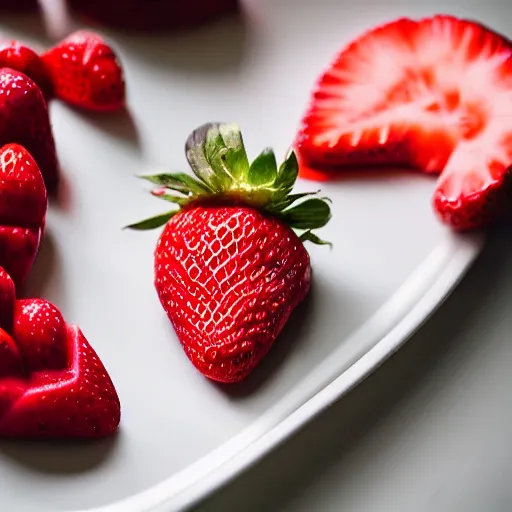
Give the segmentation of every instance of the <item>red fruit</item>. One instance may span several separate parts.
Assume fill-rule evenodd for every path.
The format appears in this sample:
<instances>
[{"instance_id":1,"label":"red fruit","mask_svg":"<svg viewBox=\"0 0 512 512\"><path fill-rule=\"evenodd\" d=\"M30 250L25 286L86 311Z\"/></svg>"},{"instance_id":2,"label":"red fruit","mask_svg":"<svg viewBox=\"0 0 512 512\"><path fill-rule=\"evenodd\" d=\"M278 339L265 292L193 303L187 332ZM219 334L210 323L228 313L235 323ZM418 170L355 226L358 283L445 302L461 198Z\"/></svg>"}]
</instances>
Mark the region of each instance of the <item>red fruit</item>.
<instances>
[{"instance_id":1,"label":"red fruit","mask_svg":"<svg viewBox=\"0 0 512 512\"><path fill-rule=\"evenodd\" d=\"M8 68L0 68L0 146L13 143L23 146L36 162L43 176L46 186L50 189L54 188L58 181L58 167L54 139L48 114L47 105L41 90L34 81L21 72Z\"/></svg>"},{"instance_id":2,"label":"red fruit","mask_svg":"<svg viewBox=\"0 0 512 512\"><path fill-rule=\"evenodd\" d=\"M16 293L14 284L11 278L4 269L0 266L0 328L10 332L12 325L13 310L16 297Z\"/></svg>"},{"instance_id":3,"label":"red fruit","mask_svg":"<svg viewBox=\"0 0 512 512\"><path fill-rule=\"evenodd\" d=\"M45 220L47 205L47 195L42 176L35 161L24 148L16 144L8 144L0 149L0 264L8 273L17 285L23 283L31 268L38 250Z\"/></svg>"},{"instance_id":4,"label":"red fruit","mask_svg":"<svg viewBox=\"0 0 512 512\"><path fill-rule=\"evenodd\" d=\"M20 354L17 345L9 334L2 329L0 329L0 379L7 377L21 377L22 373L22 366Z\"/></svg>"},{"instance_id":5,"label":"red fruit","mask_svg":"<svg viewBox=\"0 0 512 512\"><path fill-rule=\"evenodd\" d=\"M114 386L105 368L77 326L66 325L58 309L46 301L39 299L24 299L15 303L11 308L14 312L11 335L0 329L0 437L31 438L88 438L105 436L114 433L120 421L120 403ZM0 277L0 290L8 288L3 281Z\"/></svg>"},{"instance_id":6,"label":"red fruit","mask_svg":"<svg viewBox=\"0 0 512 512\"><path fill-rule=\"evenodd\" d=\"M442 173L435 194L434 207L440 218L455 229L467 229L484 226L501 216L510 200L504 198L505 175L512 162L512 54L510 41L477 23L442 15L418 21L399 19L368 32L342 50L328 69L318 80L295 143L302 165L301 174L308 177L308 168L324 169L325 175L334 174L332 170L358 166L381 165L414 167L429 173Z\"/></svg>"},{"instance_id":7,"label":"red fruit","mask_svg":"<svg viewBox=\"0 0 512 512\"><path fill-rule=\"evenodd\" d=\"M239 0L130 0L105 2L101 0L67 0L70 7L87 18L105 25L134 30L156 30L186 28L202 24L216 19L236 11L239 6Z\"/></svg>"},{"instance_id":8,"label":"red fruit","mask_svg":"<svg viewBox=\"0 0 512 512\"><path fill-rule=\"evenodd\" d=\"M43 370L61 370L67 368L68 360L66 336L66 325L59 310L51 303L42 299L25 299L16 301L14 310L12 332L13 336L16 340L26 368L32 372Z\"/></svg>"},{"instance_id":9,"label":"red fruit","mask_svg":"<svg viewBox=\"0 0 512 512\"><path fill-rule=\"evenodd\" d=\"M197 180L185 174L164 174L143 177L160 186L152 192L158 197L179 204L182 208L130 226L135 229L149 229L166 224L155 251L155 286L161 302L187 355L197 369L210 379L227 383L239 382L249 375L271 348L293 311L309 292L311 276L310 259L302 241L323 242L310 231L325 225L330 218L330 208L322 198L309 198L297 204L293 203L314 194L290 194L297 177L297 161L293 151L278 170L274 153L267 147L250 166L237 125L207 124L194 131L187 142L187 157Z\"/></svg>"},{"instance_id":10,"label":"red fruit","mask_svg":"<svg viewBox=\"0 0 512 512\"><path fill-rule=\"evenodd\" d=\"M308 254L301 241L288 225L274 218L270 218L255 209L240 207L197 206L176 215L168 222L159 240L155 253L155 285L161 302L170 319L189 358L200 371L212 379L228 382L241 380L257 365L270 348L295 308L306 297L310 287L310 263Z\"/></svg>"},{"instance_id":11,"label":"red fruit","mask_svg":"<svg viewBox=\"0 0 512 512\"><path fill-rule=\"evenodd\" d=\"M54 95L61 100L78 107L91 110L106 111L119 109L125 106L125 87L124 74L121 64L112 48L98 35L92 32L79 31L70 35L56 46L42 55L42 59L50 75L53 85Z\"/></svg>"},{"instance_id":12,"label":"red fruit","mask_svg":"<svg viewBox=\"0 0 512 512\"><path fill-rule=\"evenodd\" d=\"M50 96L52 88L47 71L39 55L33 50L16 40L0 42L0 68L7 67L23 73L33 80L39 86L46 97Z\"/></svg>"}]
</instances>

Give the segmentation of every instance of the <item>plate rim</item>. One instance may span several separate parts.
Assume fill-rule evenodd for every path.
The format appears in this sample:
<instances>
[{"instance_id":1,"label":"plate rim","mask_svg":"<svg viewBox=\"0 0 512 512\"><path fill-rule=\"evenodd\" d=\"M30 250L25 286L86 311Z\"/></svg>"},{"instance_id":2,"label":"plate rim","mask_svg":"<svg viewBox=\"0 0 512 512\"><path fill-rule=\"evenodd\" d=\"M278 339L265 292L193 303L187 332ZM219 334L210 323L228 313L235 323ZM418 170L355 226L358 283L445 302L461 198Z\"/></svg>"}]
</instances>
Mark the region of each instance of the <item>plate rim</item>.
<instances>
[{"instance_id":1,"label":"plate rim","mask_svg":"<svg viewBox=\"0 0 512 512\"><path fill-rule=\"evenodd\" d=\"M393 294L372 316L344 339L347 343L357 337L370 337L378 339L370 348L357 355L346 368L340 368L340 364L336 364L336 350L298 385L299 390L293 389L247 428L207 454L166 479L139 493L114 503L73 512L171 512L187 510L230 482L281 444L369 376L408 341L412 336L434 313L452 293L480 254L487 238L485 233L458 234L449 232L443 242L435 247ZM288 411L283 413L283 404L286 400Z\"/></svg>"}]
</instances>

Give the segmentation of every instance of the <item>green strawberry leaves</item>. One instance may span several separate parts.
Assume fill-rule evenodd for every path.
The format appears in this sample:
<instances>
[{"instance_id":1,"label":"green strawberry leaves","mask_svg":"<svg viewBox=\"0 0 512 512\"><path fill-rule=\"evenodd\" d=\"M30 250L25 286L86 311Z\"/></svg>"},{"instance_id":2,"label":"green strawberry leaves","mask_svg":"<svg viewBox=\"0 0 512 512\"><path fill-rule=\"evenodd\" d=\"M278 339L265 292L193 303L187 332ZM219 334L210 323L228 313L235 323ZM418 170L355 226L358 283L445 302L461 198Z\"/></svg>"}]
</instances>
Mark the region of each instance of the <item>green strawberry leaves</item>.
<instances>
[{"instance_id":1,"label":"green strawberry leaves","mask_svg":"<svg viewBox=\"0 0 512 512\"><path fill-rule=\"evenodd\" d=\"M149 230L157 228L162 226L166 224L178 211L171 211L144 220L130 225L126 226L126 228L137 230Z\"/></svg>"},{"instance_id":2,"label":"green strawberry leaves","mask_svg":"<svg viewBox=\"0 0 512 512\"><path fill-rule=\"evenodd\" d=\"M324 199L318 198L311 198L281 212L279 217L291 226L297 229L304 229L308 230L321 228L326 225L331 218L331 213L329 205Z\"/></svg>"},{"instance_id":3,"label":"green strawberry leaves","mask_svg":"<svg viewBox=\"0 0 512 512\"><path fill-rule=\"evenodd\" d=\"M276 180L278 172L276 157L272 148L265 148L252 163L249 168L247 175L247 181L250 186L257 187L272 185Z\"/></svg>"},{"instance_id":4,"label":"green strawberry leaves","mask_svg":"<svg viewBox=\"0 0 512 512\"><path fill-rule=\"evenodd\" d=\"M286 196L290 193L294 186L298 176L299 164L296 155L294 151L290 151L287 156L284 162L281 164L275 185L278 190L280 190L282 195Z\"/></svg>"},{"instance_id":5,"label":"green strawberry leaves","mask_svg":"<svg viewBox=\"0 0 512 512\"><path fill-rule=\"evenodd\" d=\"M166 223L180 208L201 201L215 200L228 204L243 204L256 208L284 221L299 234L302 241L309 241L316 244L327 244L311 231L325 226L331 218L331 211L328 198L317 197L318 192L311 192L291 194L298 176L299 165L294 150L290 151L279 167L272 148L265 148L250 164L240 129L235 123L204 123L190 134L185 144L185 154L195 177L185 173L166 173L151 175L144 175L138 177L158 186L151 191L154 196L179 206L177 210L159 215L127 227L133 229L152 229Z\"/></svg>"}]
</instances>

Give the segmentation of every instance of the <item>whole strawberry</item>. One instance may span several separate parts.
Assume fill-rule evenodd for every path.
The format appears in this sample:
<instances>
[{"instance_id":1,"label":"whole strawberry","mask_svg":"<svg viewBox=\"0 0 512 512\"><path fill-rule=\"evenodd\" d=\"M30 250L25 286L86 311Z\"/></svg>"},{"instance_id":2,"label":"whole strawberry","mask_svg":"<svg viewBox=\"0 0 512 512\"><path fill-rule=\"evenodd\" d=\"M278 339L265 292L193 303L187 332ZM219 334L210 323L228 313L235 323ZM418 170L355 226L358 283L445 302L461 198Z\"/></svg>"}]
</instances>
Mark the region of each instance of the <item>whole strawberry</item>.
<instances>
[{"instance_id":1,"label":"whole strawberry","mask_svg":"<svg viewBox=\"0 0 512 512\"><path fill-rule=\"evenodd\" d=\"M52 83L54 96L63 101L80 108L98 111L106 111L117 110L125 106L125 84L123 68L114 51L99 35L89 31L77 31L66 38L41 56Z\"/></svg>"},{"instance_id":2,"label":"whole strawberry","mask_svg":"<svg viewBox=\"0 0 512 512\"><path fill-rule=\"evenodd\" d=\"M23 73L9 68L0 68L0 146L11 143L16 143L24 147L35 160L44 179L47 188L54 189L58 181L59 175L55 144L45 98L39 87L33 80Z\"/></svg>"},{"instance_id":3,"label":"whole strawberry","mask_svg":"<svg viewBox=\"0 0 512 512\"><path fill-rule=\"evenodd\" d=\"M50 97L52 89L51 81L41 58L35 51L22 42L15 40L0 41L0 68L10 68L23 73L33 80L41 89L46 98Z\"/></svg>"},{"instance_id":4,"label":"whole strawberry","mask_svg":"<svg viewBox=\"0 0 512 512\"><path fill-rule=\"evenodd\" d=\"M302 242L307 240L320 244L325 243L310 231L324 226L331 217L329 204L322 198L310 197L314 193L290 194L299 172L295 155L292 151L278 169L273 150L267 148L249 165L241 134L236 124L204 124L192 133L186 144L186 154L196 179L186 174L162 174L142 177L159 186L152 193L158 197L176 204L181 208L128 227L135 229L150 229L166 224L155 251L155 286L161 302L187 355L198 370L211 379L227 383L239 382L249 375L270 349L295 308L309 293L311 277L310 258Z\"/></svg>"},{"instance_id":5,"label":"whole strawberry","mask_svg":"<svg viewBox=\"0 0 512 512\"><path fill-rule=\"evenodd\" d=\"M47 195L42 176L36 163L30 154L21 146L17 144L8 144L0 149L0 266L6 270L17 285L23 283L31 268L37 254L41 237L44 227L47 208ZM0 298L0 310L4 308Z\"/></svg>"}]
</instances>

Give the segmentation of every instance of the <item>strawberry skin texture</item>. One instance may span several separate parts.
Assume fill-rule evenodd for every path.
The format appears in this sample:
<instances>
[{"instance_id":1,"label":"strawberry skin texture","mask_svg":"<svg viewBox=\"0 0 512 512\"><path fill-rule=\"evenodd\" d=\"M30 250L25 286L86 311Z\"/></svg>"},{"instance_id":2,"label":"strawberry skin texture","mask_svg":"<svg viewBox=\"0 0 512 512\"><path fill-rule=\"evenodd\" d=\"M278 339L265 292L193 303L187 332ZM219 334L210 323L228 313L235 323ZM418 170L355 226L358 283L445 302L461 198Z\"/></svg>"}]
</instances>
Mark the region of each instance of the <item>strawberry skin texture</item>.
<instances>
[{"instance_id":1,"label":"strawberry skin texture","mask_svg":"<svg viewBox=\"0 0 512 512\"><path fill-rule=\"evenodd\" d=\"M44 179L45 184L48 189L54 189L58 182L58 165L55 144L45 99L41 90L35 82L23 73L9 68L1 68L0 73L0 145L16 143L24 147L35 160Z\"/></svg>"},{"instance_id":2,"label":"strawberry skin texture","mask_svg":"<svg viewBox=\"0 0 512 512\"><path fill-rule=\"evenodd\" d=\"M239 382L248 376L270 349L294 309L306 296L310 288L311 270L309 256L301 241L289 226L248 207L220 207L216 205L191 207L175 215L167 224L159 239L155 252L155 286L162 305L167 314L188 357L198 370L212 380L227 383Z\"/></svg>"},{"instance_id":3,"label":"strawberry skin texture","mask_svg":"<svg viewBox=\"0 0 512 512\"><path fill-rule=\"evenodd\" d=\"M44 227L47 208L47 194L43 178L35 161L29 153L21 146L17 144L8 144L0 149L0 264L12 278L15 284L19 286L24 282L32 266L38 251L40 241Z\"/></svg>"},{"instance_id":4,"label":"strawberry skin texture","mask_svg":"<svg viewBox=\"0 0 512 512\"><path fill-rule=\"evenodd\" d=\"M378 166L415 168L439 176L432 203L435 213L442 222L459 231L482 228L502 218L509 209L511 198L507 175L512 164L512 46L508 39L476 22L447 15L439 15L417 21L402 18L368 31L341 51L317 81L295 141L303 177L324 180L336 177L340 170L348 168Z\"/></svg>"},{"instance_id":5,"label":"strawberry skin texture","mask_svg":"<svg viewBox=\"0 0 512 512\"><path fill-rule=\"evenodd\" d=\"M54 96L72 105L89 110L102 111L118 110L125 106L125 86L124 71L113 49L97 34L87 31L79 31L72 34L48 51L43 53L41 57L52 82Z\"/></svg>"},{"instance_id":6,"label":"strawberry skin texture","mask_svg":"<svg viewBox=\"0 0 512 512\"><path fill-rule=\"evenodd\" d=\"M7 332L0 328L0 375L4 377L16 377L22 374L22 366L21 357L17 346L12 337Z\"/></svg>"},{"instance_id":7,"label":"strawberry skin texture","mask_svg":"<svg viewBox=\"0 0 512 512\"><path fill-rule=\"evenodd\" d=\"M0 68L10 68L25 74L35 82L41 89L46 98L50 97L51 93L52 87L47 71L40 57L35 51L15 39L10 41L0 42Z\"/></svg>"},{"instance_id":8,"label":"strawberry skin texture","mask_svg":"<svg viewBox=\"0 0 512 512\"><path fill-rule=\"evenodd\" d=\"M10 332L12 325L12 320L14 312L14 303L16 299L16 292L14 283L9 275L1 266L0 269L0 328L8 332Z\"/></svg>"},{"instance_id":9,"label":"strawberry skin texture","mask_svg":"<svg viewBox=\"0 0 512 512\"><path fill-rule=\"evenodd\" d=\"M22 299L15 302L13 317L14 321L11 331L23 359L25 367L30 372L45 370L61 370L67 368L68 364L67 345L66 339L67 335L65 322L59 310L51 303L42 299ZM31 322L26 322L28 317Z\"/></svg>"},{"instance_id":10,"label":"strawberry skin texture","mask_svg":"<svg viewBox=\"0 0 512 512\"><path fill-rule=\"evenodd\" d=\"M0 328L0 438L95 438L114 434L120 422L120 402L114 386L104 366L77 326L66 324L60 312L53 304L41 299L13 300L10 309L13 313L10 332ZM7 291L0 297L7 301L13 286L8 275L0 268L0 291Z\"/></svg>"}]
</instances>

